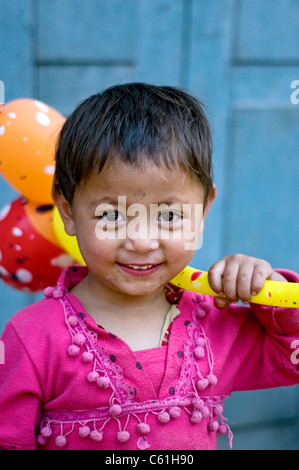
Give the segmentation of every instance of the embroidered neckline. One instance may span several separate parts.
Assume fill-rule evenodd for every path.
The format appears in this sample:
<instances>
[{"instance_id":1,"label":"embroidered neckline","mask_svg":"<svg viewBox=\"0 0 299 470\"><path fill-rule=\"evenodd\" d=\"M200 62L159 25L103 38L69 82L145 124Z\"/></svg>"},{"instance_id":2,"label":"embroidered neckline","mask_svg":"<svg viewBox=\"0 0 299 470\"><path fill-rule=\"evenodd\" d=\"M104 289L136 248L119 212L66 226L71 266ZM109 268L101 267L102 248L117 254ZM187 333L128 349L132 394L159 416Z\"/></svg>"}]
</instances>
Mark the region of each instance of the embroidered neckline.
<instances>
[{"instance_id":1,"label":"embroidered neckline","mask_svg":"<svg viewBox=\"0 0 299 470\"><path fill-rule=\"evenodd\" d=\"M204 390L217 384L217 378L214 372L214 365L213 356L209 339L206 334L201 321L209 312L211 308L210 304L203 301L202 295L194 295L193 301L194 307L192 314L192 321L184 321L188 334L182 353L183 359L179 378L167 398L161 400L157 399L140 402L135 401L135 390L126 383L123 371L116 363L105 346L98 341L98 337L96 332L88 328L85 319L85 314L76 310L67 291L59 288L45 290L46 297L52 297L61 303L65 317L65 322L69 332L71 341L67 351L70 358L81 355L83 363L90 363L91 367L87 375L87 380L91 386L98 387L100 394L102 389L111 389L111 394L108 405L94 410L69 411L65 410L50 411L44 412L40 425L40 434L37 441L41 446L46 444L52 433L52 426L58 424L61 428L61 434L55 440L57 447L64 447L67 443L67 435L74 430L75 424L79 425L79 437L88 437L98 442L102 441L105 425L112 419L116 419L119 424L119 431L116 438L120 442L125 442L131 437L126 429L129 421L133 416L137 421L137 428L143 439L137 441L137 448L146 448L150 446L146 436L150 431L146 420L149 413L157 415L158 422L165 424L171 420L180 417L182 410L190 415L190 421L195 424L207 419L208 431L223 434L228 434L229 444L231 448L233 435L223 416L223 402L226 396L201 396ZM202 358L208 363L208 373L202 375L200 365ZM65 433L64 427L67 423L72 425L71 431Z\"/></svg>"}]
</instances>

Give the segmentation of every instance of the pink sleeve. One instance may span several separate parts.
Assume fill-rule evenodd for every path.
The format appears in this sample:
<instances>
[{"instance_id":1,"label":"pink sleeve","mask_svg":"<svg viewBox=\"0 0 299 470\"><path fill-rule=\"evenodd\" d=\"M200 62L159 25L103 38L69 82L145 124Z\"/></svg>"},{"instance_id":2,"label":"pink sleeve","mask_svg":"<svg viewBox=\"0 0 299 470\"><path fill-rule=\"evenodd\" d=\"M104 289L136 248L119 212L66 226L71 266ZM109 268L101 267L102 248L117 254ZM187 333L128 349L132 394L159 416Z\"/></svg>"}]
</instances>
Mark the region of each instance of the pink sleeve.
<instances>
[{"instance_id":1,"label":"pink sleeve","mask_svg":"<svg viewBox=\"0 0 299 470\"><path fill-rule=\"evenodd\" d=\"M30 450L37 449L35 434L35 429L39 421L40 416L42 393L37 374L26 350L23 344L12 325L8 322L1 339L4 345L5 356L4 357L4 364L0 364L0 448L9 449L13 449Z\"/></svg>"},{"instance_id":2,"label":"pink sleeve","mask_svg":"<svg viewBox=\"0 0 299 470\"><path fill-rule=\"evenodd\" d=\"M243 327L235 349L239 357L241 366L235 378L234 391L249 390L260 388L267 388L299 384L299 308L290 308L272 307L255 304L251 304L251 309L254 315L249 317ZM289 282L299 282L299 275L290 271L282 270L278 271L287 278ZM296 347L298 351L296 355Z\"/></svg>"}]
</instances>

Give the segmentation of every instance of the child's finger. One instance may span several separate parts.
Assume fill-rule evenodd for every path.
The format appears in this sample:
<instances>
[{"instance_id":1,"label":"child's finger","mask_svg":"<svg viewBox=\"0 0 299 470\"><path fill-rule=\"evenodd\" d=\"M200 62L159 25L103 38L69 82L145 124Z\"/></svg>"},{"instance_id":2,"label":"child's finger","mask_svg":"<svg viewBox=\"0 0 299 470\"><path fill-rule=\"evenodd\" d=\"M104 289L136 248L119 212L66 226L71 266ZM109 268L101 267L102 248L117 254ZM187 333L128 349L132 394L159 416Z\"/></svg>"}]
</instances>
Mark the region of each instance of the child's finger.
<instances>
[{"instance_id":1,"label":"child's finger","mask_svg":"<svg viewBox=\"0 0 299 470\"><path fill-rule=\"evenodd\" d=\"M214 306L215 304L216 308L221 309L227 308L231 303L229 300L224 297L214 297Z\"/></svg>"},{"instance_id":2,"label":"child's finger","mask_svg":"<svg viewBox=\"0 0 299 470\"><path fill-rule=\"evenodd\" d=\"M227 262L223 274L223 288L224 294L228 300L233 301L238 301L237 283L239 268L239 264L238 260L233 257L230 257Z\"/></svg>"},{"instance_id":3,"label":"child's finger","mask_svg":"<svg viewBox=\"0 0 299 470\"><path fill-rule=\"evenodd\" d=\"M244 302L250 302L252 293L251 294L252 288L252 279L254 268L254 267L251 262L246 262L241 265L240 265L238 274L237 283L237 295L240 300Z\"/></svg>"},{"instance_id":4,"label":"child's finger","mask_svg":"<svg viewBox=\"0 0 299 470\"><path fill-rule=\"evenodd\" d=\"M208 278L210 286L214 292L218 293L220 295L224 294L223 293L223 274L225 267L225 259L221 259L221 260L217 262L212 265L208 272Z\"/></svg>"},{"instance_id":5,"label":"child's finger","mask_svg":"<svg viewBox=\"0 0 299 470\"><path fill-rule=\"evenodd\" d=\"M255 265L253 272L251 286L251 294L254 295L258 294L263 287L265 283L266 280L271 276L272 272L272 268L269 263L265 261L265 262Z\"/></svg>"}]
</instances>

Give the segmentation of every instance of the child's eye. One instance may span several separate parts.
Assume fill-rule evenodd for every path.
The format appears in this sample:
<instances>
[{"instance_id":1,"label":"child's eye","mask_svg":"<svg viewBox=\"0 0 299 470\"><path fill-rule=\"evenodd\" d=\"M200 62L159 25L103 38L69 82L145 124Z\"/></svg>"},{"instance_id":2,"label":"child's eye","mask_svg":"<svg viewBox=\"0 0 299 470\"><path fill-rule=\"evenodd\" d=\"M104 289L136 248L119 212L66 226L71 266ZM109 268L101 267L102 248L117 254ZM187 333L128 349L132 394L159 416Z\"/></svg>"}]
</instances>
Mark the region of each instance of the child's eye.
<instances>
[{"instance_id":1,"label":"child's eye","mask_svg":"<svg viewBox=\"0 0 299 470\"><path fill-rule=\"evenodd\" d=\"M125 220L123 216L118 211L112 210L111 211L107 211L103 212L100 216L101 219L104 219L109 222L120 222L124 220Z\"/></svg>"},{"instance_id":2,"label":"child's eye","mask_svg":"<svg viewBox=\"0 0 299 470\"><path fill-rule=\"evenodd\" d=\"M167 211L160 213L160 215L158 217L158 221L161 222L174 222L181 219L182 218L181 214L177 213L173 211Z\"/></svg>"}]
</instances>

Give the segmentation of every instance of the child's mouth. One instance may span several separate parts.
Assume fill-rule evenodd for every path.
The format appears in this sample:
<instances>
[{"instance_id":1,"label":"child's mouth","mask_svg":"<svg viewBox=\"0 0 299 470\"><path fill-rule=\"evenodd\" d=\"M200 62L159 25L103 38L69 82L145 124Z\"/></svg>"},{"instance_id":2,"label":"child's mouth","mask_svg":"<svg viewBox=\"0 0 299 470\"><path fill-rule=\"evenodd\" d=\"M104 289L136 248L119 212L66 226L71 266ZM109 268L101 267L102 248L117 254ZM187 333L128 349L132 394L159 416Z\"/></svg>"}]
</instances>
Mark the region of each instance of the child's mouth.
<instances>
[{"instance_id":1,"label":"child's mouth","mask_svg":"<svg viewBox=\"0 0 299 470\"><path fill-rule=\"evenodd\" d=\"M145 276L151 274L156 271L160 267L162 263L160 264L146 264L142 265L130 264L125 264L117 263L120 268L126 272L133 275L138 276Z\"/></svg>"}]
</instances>

